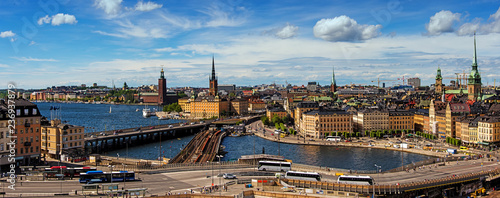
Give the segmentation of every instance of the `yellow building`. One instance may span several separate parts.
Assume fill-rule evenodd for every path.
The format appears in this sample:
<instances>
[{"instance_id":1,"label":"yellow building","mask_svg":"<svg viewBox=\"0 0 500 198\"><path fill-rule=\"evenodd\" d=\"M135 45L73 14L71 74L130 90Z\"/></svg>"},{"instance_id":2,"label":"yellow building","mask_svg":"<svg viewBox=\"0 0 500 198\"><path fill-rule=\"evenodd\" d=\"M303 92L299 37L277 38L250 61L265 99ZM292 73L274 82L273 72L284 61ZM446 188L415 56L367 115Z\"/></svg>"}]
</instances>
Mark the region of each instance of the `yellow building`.
<instances>
[{"instance_id":1,"label":"yellow building","mask_svg":"<svg viewBox=\"0 0 500 198\"><path fill-rule=\"evenodd\" d=\"M414 130L414 116L412 112L405 110L393 110L389 111L389 129L394 130ZM423 122L423 115L422 117L422 124Z\"/></svg>"},{"instance_id":2,"label":"yellow building","mask_svg":"<svg viewBox=\"0 0 500 198\"><path fill-rule=\"evenodd\" d=\"M84 127L67 124L61 124L61 121L58 119L54 119L50 121L50 125L42 126L42 132L41 136L42 142L42 153L48 157L58 159L62 156L64 161L67 159L63 157L77 157L83 154L84 148Z\"/></svg>"},{"instance_id":3,"label":"yellow building","mask_svg":"<svg viewBox=\"0 0 500 198\"><path fill-rule=\"evenodd\" d=\"M257 100L250 100L248 103L248 111L254 112L259 111L265 111L266 107L266 105L264 101L259 99Z\"/></svg>"},{"instance_id":4,"label":"yellow building","mask_svg":"<svg viewBox=\"0 0 500 198\"><path fill-rule=\"evenodd\" d=\"M444 113L438 112L435 116L436 119L435 124L435 128L437 132L435 135L441 138L446 138L446 114Z\"/></svg>"},{"instance_id":5,"label":"yellow building","mask_svg":"<svg viewBox=\"0 0 500 198\"><path fill-rule=\"evenodd\" d=\"M389 113L387 110L369 109L364 109L366 110L358 111L357 116L357 124L359 128L357 128L361 131L364 131L381 130L389 129Z\"/></svg>"},{"instance_id":6,"label":"yellow building","mask_svg":"<svg viewBox=\"0 0 500 198\"><path fill-rule=\"evenodd\" d=\"M352 114L345 111L339 110L325 110L321 109L319 110L313 110L306 112L302 113L302 119L300 119L300 128L299 133L306 137L323 138L330 135L330 133L335 132L353 132L352 123Z\"/></svg>"},{"instance_id":7,"label":"yellow building","mask_svg":"<svg viewBox=\"0 0 500 198\"><path fill-rule=\"evenodd\" d=\"M234 99L230 101L231 106L230 111L239 115L244 115L248 114L248 101L243 99Z\"/></svg>"},{"instance_id":8,"label":"yellow building","mask_svg":"<svg viewBox=\"0 0 500 198\"><path fill-rule=\"evenodd\" d=\"M287 113L284 108L281 108L278 107L274 108L270 108L266 109L266 116L271 120L275 115L282 119L282 118L286 117Z\"/></svg>"},{"instance_id":9,"label":"yellow building","mask_svg":"<svg viewBox=\"0 0 500 198\"><path fill-rule=\"evenodd\" d=\"M478 122L478 143L485 145L489 145L494 144L500 142L500 116L481 116Z\"/></svg>"},{"instance_id":10,"label":"yellow building","mask_svg":"<svg viewBox=\"0 0 500 198\"><path fill-rule=\"evenodd\" d=\"M188 113L192 112L191 111L190 99L187 97L183 98L178 99L178 103L181 107L183 112Z\"/></svg>"},{"instance_id":11,"label":"yellow building","mask_svg":"<svg viewBox=\"0 0 500 198\"><path fill-rule=\"evenodd\" d=\"M308 101L304 101L299 103L298 103L296 107L295 106L294 116L293 116L295 120L295 128L299 129L301 128L300 124L302 123L301 118L302 120L302 113L313 110L318 110L319 108L319 104L316 102Z\"/></svg>"},{"instance_id":12,"label":"yellow building","mask_svg":"<svg viewBox=\"0 0 500 198\"><path fill-rule=\"evenodd\" d=\"M224 113L229 113L229 102L225 99L220 99L219 96L208 96L204 97L200 97L195 99L192 98L190 101L191 111L191 117L198 119L215 117L219 117Z\"/></svg>"}]
</instances>

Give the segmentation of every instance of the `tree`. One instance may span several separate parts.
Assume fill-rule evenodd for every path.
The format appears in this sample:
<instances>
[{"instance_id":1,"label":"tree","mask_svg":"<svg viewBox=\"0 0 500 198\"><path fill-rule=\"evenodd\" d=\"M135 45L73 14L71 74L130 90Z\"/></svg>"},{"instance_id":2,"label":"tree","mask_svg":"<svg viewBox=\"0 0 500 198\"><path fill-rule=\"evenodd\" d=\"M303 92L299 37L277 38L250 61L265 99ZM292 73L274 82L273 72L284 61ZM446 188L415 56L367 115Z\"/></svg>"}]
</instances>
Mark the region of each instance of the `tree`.
<instances>
[{"instance_id":1,"label":"tree","mask_svg":"<svg viewBox=\"0 0 500 198\"><path fill-rule=\"evenodd\" d=\"M263 116L262 115L261 120L264 125L269 125L270 123L269 118L267 116Z\"/></svg>"},{"instance_id":2,"label":"tree","mask_svg":"<svg viewBox=\"0 0 500 198\"><path fill-rule=\"evenodd\" d=\"M128 89L128 86L126 82L124 82L123 89Z\"/></svg>"},{"instance_id":3,"label":"tree","mask_svg":"<svg viewBox=\"0 0 500 198\"><path fill-rule=\"evenodd\" d=\"M231 92L229 95L230 98L235 98L236 96L234 92Z\"/></svg>"},{"instance_id":4,"label":"tree","mask_svg":"<svg viewBox=\"0 0 500 198\"><path fill-rule=\"evenodd\" d=\"M272 122L275 123L282 123L282 122L281 118L277 115L274 115L272 119Z\"/></svg>"},{"instance_id":5,"label":"tree","mask_svg":"<svg viewBox=\"0 0 500 198\"><path fill-rule=\"evenodd\" d=\"M188 96L183 92L178 92L177 95L179 98L183 98Z\"/></svg>"},{"instance_id":6,"label":"tree","mask_svg":"<svg viewBox=\"0 0 500 198\"><path fill-rule=\"evenodd\" d=\"M279 123L275 123L275 127L276 129L280 129L280 127Z\"/></svg>"},{"instance_id":7,"label":"tree","mask_svg":"<svg viewBox=\"0 0 500 198\"><path fill-rule=\"evenodd\" d=\"M282 121L284 122L282 123L288 124L290 121L291 117L289 115L285 115L287 116L283 117Z\"/></svg>"}]
</instances>

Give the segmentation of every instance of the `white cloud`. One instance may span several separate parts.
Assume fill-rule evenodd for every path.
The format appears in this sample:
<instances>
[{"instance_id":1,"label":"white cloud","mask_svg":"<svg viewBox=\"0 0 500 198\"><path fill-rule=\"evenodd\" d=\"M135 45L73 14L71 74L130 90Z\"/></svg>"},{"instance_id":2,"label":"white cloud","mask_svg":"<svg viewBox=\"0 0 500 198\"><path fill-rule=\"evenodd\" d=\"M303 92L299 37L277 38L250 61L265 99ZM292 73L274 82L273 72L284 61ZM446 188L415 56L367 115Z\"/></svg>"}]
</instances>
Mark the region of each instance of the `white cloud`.
<instances>
[{"instance_id":1,"label":"white cloud","mask_svg":"<svg viewBox=\"0 0 500 198\"><path fill-rule=\"evenodd\" d=\"M16 34L9 30L10 31L5 31L0 33L0 38L13 37L16 35Z\"/></svg>"},{"instance_id":2,"label":"white cloud","mask_svg":"<svg viewBox=\"0 0 500 198\"><path fill-rule=\"evenodd\" d=\"M62 24L74 24L78 22L76 19L77 18L73 15L59 13L50 17L47 14L45 17L41 17L38 21L39 26L40 25L42 25L45 23L51 23L51 25L56 26L58 26Z\"/></svg>"},{"instance_id":3,"label":"white cloud","mask_svg":"<svg viewBox=\"0 0 500 198\"><path fill-rule=\"evenodd\" d=\"M430 35L440 35L441 33L452 32L454 31L453 26L455 22L460 20L461 13L453 13L450 11L446 10L442 10L434 15L434 16L430 17L430 20L428 24L426 24L427 34Z\"/></svg>"},{"instance_id":4,"label":"white cloud","mask_svg":"<svg viewBox=\"0 0 500 198\"><path fill-rule=\"evenodd\" d=\"M230 27L238 26L246 22L245 17L247 13L244 8L240 7L236 7L229 5L224 5L220 3L214 3L206 10L202 10L199 12L206 14L210 17L209 21L205 23L205 27L219 27L223 26Z\"/></svg>"},{"instance_id":5,"label":"white cloud","mask_svg":"<svg viewBox=\"0 0 500 198\"><path fill-rule=\"evenodd\" d=\"M35 41L31 41L29 44L29 46L34 45L37 43Z\"/></svg>"},{"instance_id":6,"label":"white cloud","mask_svg":"<svg viewBox=\"0 0 500 198\"><path fill-rule=\"evenodd\" d=\"M171 52L176 50L170 47L164 47L166 48L161 48L153 49L157 52Z\"/></svg>"},{"instance_id":7,"label":"white cloud","mask_svg":"<svg viewBox=\"0 0 500 198\"><path fill-rule=\"evenodd\" d=\"M0 68L8 68L9 66L10 65L2 64L0 62Z\"/></svg>"},{"instance_id":8,"label":"white cloud","mask_svg":"<svg viewBox=\"0 0 500 198\"><path fill-rule=\"evenodd\" d=\"M285 39L293 37L296 35L299 28L299 27L293 25L287 24L287 25L278 31L275 35L280 38Z\"/></svg>"},{"instance_id":9,"label":"white cloud","mask_svg":"<svg viewBox=\"0 0 500 198\"><path fill-rule=\"evenodd\" d=\"M347 16L343 15L342 16L336 17L332 19L322 19L315 24L313 30L315 37L323 39L329 41L355 41L366 40L374 38L380 35L379 29L383 27L380 25L363 25L359 24L354 20Z\"/></svg>"},{"instance_id":10,"label":"white cloud","mask_svg":"<svg viewBox=\"0 0 500 198\"><path fill-rule=\"evenodd\" d=\"M39 62L57 62L57 60L53 59L41 59L29 57L11 57L11 58L26 62L30 61Z\"/></svg>"},{"instance_id":11,"label":"white cloud","mask_svg":"<svg viewBox=\"0 0 500 198\"><path fill-rule=\"evenodd\" d=\"M485 24L485 25L481 27L481 32L485 34L490 33L500 33L500 6L496 13L495 13L491 15L490 14L489 21L492 21L488 24Z\"/></svg>"},{"instance_id":12,"label":"white cloud","mask_svg":"<svg viewBox=\"0 0 500 198\"><path fill-rule=\"evenodd\" d=\"M480 24L481 23L466 23L462 25L461 25L457 31L456 32L458 35L463 36L468 35L472 35L475 31L479 30Z\"/></svg>"},{"instance_id":13,"label":"white cloud","mask_svg":"<svg viewBox=\"0 0 500 198\"><path fill-rule=\"evenodd\" d=\"M115 15L119 13L121 9L121 4L123 0L95 0L94 2L94 6L100 9L104 10L105 13L109 15Z\"/></svg>"},{"instance_id":14,"label":"white cloud","mask_svg":"<svg viewBox=\"0 0 500 198\"><path fill-rule=\"evenodd\" d=\"M160 8L164 5L161 4L157 4L153 2L147 1L149 2L144 3L141 1L139 1L135 6L135 10L140 11L146 12L149 11Z\"/></svg>"}]
</instances>

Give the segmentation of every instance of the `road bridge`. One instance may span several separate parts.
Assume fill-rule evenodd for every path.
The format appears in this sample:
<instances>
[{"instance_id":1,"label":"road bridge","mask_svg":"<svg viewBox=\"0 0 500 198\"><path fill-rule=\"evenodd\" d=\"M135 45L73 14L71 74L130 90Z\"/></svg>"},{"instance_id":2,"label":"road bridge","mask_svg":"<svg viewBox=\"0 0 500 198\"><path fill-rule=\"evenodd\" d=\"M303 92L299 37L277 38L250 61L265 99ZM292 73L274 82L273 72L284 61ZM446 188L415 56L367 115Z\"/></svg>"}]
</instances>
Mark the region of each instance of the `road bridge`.
<instances>
[{"instance_id":1,"label":"road bridge","mask_svg":"<svg viewBox=\"0 0 500 198\"><path fill-rule=\"evenodd\" d=\"M177 163L202 163L214 161L215 157L219 150L220 145L223 137L225 137L226 133L219 130L218 131L210 130L205 131L197 134L186 146L181 152L169 161L170 164Z\"/></svg>"}]
</instances>

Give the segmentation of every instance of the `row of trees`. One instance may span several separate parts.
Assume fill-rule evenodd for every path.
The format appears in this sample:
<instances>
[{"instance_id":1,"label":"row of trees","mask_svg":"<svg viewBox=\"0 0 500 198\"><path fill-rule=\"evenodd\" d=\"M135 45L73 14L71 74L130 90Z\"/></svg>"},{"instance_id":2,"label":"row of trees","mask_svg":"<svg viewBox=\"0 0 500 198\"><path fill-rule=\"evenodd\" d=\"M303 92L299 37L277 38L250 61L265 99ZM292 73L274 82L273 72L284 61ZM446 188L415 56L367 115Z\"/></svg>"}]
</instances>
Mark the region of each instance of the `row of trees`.
<instances>
[{"instance_id":1,"label":"row of trees","mask_svg":"<svg viewBox=\"0 0 500 198\"><path fill-rule=\"evenodd\" d=\"M447 137L446 138L446 142L449 144L456 146L460 146L462 142L461 140L455 138Z\"/></svg>"},{"instance_id":2,"label":"row of trees","mask_svg":"<svg viewBox=\"0 0 500 198\"><path fill-rule=\"evenodd\" d=\"M435 135L422 132L418 131L417 130L416 135L421 136L427 139L433 140L437 138Z\"/></svg>"}]
</instances>

